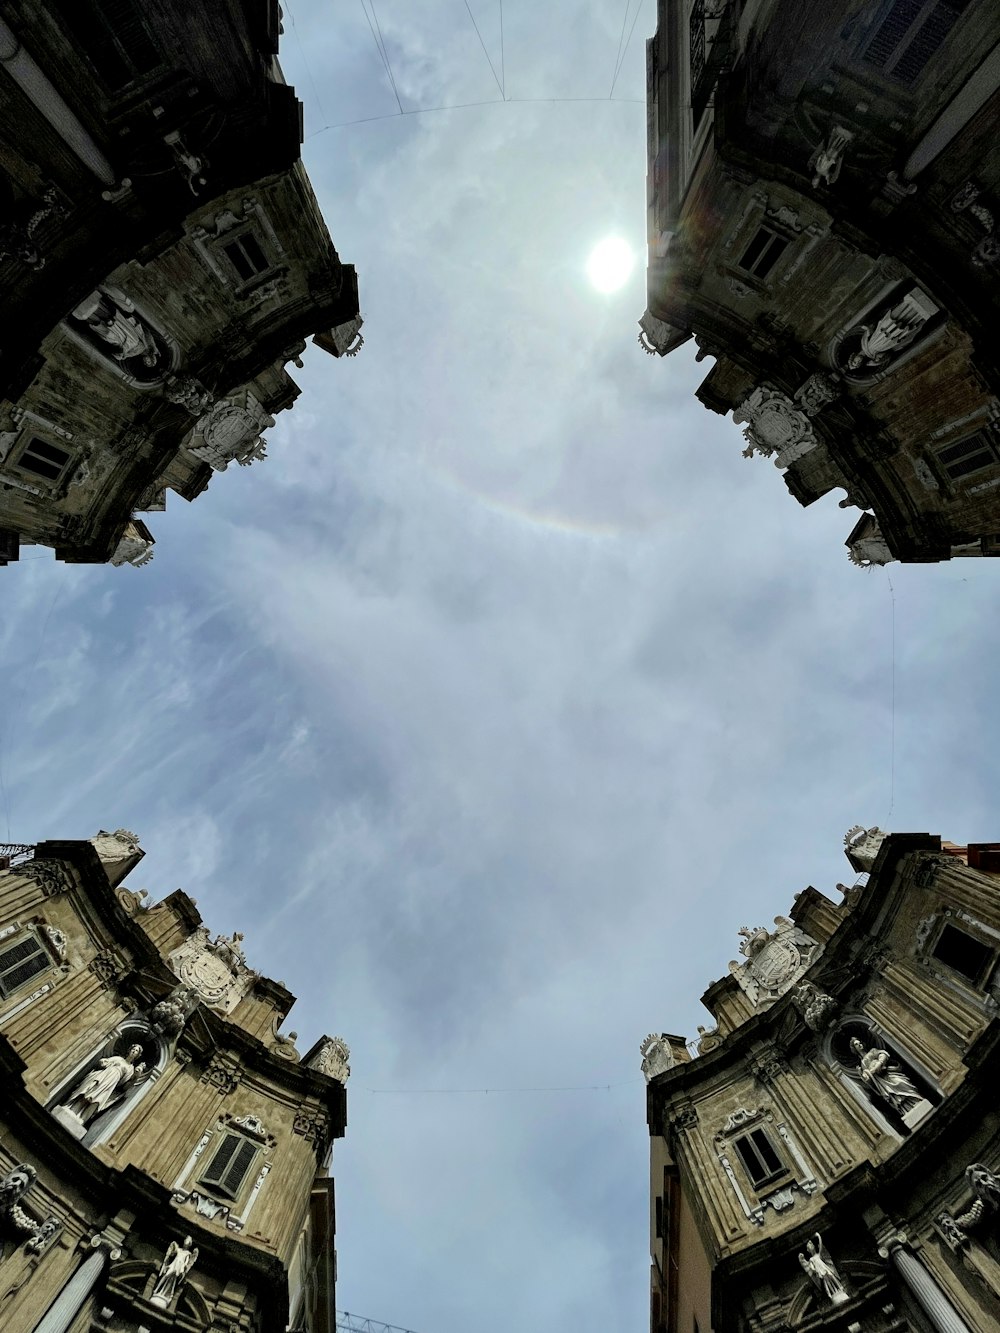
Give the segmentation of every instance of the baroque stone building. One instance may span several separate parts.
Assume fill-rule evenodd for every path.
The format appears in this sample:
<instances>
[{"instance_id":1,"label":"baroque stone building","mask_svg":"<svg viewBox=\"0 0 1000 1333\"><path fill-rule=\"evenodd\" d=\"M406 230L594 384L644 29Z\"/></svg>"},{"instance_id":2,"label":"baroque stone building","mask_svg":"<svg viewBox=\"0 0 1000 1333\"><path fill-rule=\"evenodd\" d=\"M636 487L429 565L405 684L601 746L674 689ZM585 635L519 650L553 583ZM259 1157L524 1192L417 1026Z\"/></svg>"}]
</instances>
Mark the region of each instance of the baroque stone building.
<instances>
[{"instance_id":1,"label":"baroque stone building","mask_svg":"<svg viewBox=\"0 0 1000 1333\"><path fill-rule=\"evenodd\" d=\"M847 493L841 504L865 511L846 541L852 561L864 565L1000 554L1000 354L995 315L1000 286L1000 153L995 130L1000 112L1000 7L985 0L659 0L657 34L648 42L648 305L639 340L648 352L665 355L692 337L714 364L697 393L704 405L745 425L746 455L773 459L792 495L805 506L838 487Z\"/></svg>"},{"instance_id":2,"label":"baroque stone building","mask_svg":"<svg viewBox=\"0 0 1000 1333\"><path fill-rule=\"evenodd\" d=\"M261 435L300 392L285 367L298 360L308 337L334 356L354 355L361 343L356 274L337 257L301 161L302 109L276 61L281 20L278 0L213 0L193 11L179 0L150 5L137 0L5 0L0 6L0 512L0 564L16 559L21 544L44 543L65 561L143 564L152 556L152 537L142 515L164 509L168 490L194 500L217 471L265 457Z\"/></svg>"},{"instance_id":3,"label":"baroque stone building","mask_svg":"<svg viewBox=\"0 0 1000 1333\"><path fill-rule=\"evenodd\" d=\"M324 1037L302 1056L280 1026L295 999L284 986L249 967L240 935L211 937L190 897L179 890L157 904L121 884L143 855L134 835L122 830L86 841L47 842L32 848L6 848L0 875L0 1061L5 1095L0 1110L0 1300L4 1333L150 1333L171 1328L196 1333L333 1333L335 1322L334 1184L327 1169L333 1141L345 1130L348 1049L340 1039Z\"/></svg>"},{"instance_id":4,"label":"baroque stone building","mask_svg":"<svg viewBox=\"0 0 1000 1333\"><path fill-rule=\"evenodd\" d=\"M1000 1115L996 1095L1000 1033L1000 843L958 847L926 834L888 834L858 827L847 834L846 852L859 877L835 903L810 886L773 925L741 928L740 958L702 997L716 1024L701 1031L693 1057L683 1037L652 1033L642 1045L651 1149L651 1333L786 1333L790 1330L837 1330L841 1333L990 1333L1000 1325Z\"/></svg>"}]
</instances>

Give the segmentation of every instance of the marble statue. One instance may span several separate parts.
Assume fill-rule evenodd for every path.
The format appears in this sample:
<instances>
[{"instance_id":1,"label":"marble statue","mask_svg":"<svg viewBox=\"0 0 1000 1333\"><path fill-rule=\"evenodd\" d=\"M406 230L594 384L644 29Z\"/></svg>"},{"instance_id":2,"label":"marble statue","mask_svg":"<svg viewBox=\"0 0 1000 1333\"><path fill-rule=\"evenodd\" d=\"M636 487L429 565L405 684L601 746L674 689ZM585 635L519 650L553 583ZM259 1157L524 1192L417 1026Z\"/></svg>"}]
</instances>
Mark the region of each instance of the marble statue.
<instances>
[{"instance_id":1,"label":"marble statue","mask_svg":"<svg viewBox=\"0 0 1000 1333\"><path fill-rule=\"evenodd\" d=\"M165 1308L172 1302L198 1258L199 1250L195 1247L191 1236L187 1236L181 1246L172 1240L167 1250L151 1298L151 1303Z\"/></svg>"},{"instance_id":2,"label":"marble statue","mask_svg":"<svg viewBox=\"0 0 1000 1333\"><path fill-rule=\"evenodd\" d=\"M866 1086L903 1116L926 1101L910 1079L897 1066L892 1064L889 1052L882 1048L875 1047L866 1051L860 1039L856 1036L850 1040L850 1048L858 1058L861 1077Z\"/></svg>"},{"instance_id":3,"label":"marble statue","mask_svg":"<svg viewBox=\"0 0 1000 1333\"><path fill-rule=\"evenodd\" d=\"M854 137L852 133L841 126L835 125L831 129L827 138L813 154L808 164L813 171L812 184L813 188L818 188L821 182L829 187L833 185L839 177L845 151Z\"/></svg>"},{"instance_id":4,"label":"marble statue","mask_svg":"<svg viewBox=\"0 0 1000 1333\"><path fill-rule=\"evenodd\" d=\"M895 355L915 340L924 325L936 311L936 307L922 298L922 294L915 288L886 313L873 325L860 325L860 350L848 356L847 367L852 370L863 369L878 370L884 368Z\"/></svg>"},{"instance_id":5,"label":"marble statue","mask_svg":"<svg viewBox=\"0 0 1000 1333\"><path fill-rule=\"evenodd\" d=\"M844 1284L835 1266L825 1254L820 1233L816 1233L814 1239L807 1242L805 1255L800 1252L798 1256L800 1264L817 1290L833 1305L845 1303L848 1299Z\"/></svg>"},{"instance_id":6,"label":"marble statue","mask_svg":"<svg viewBox=\"0 0 1000 1333\"><path fill-rule=\"evenodd\" d=\"M145 1064L136 1060L142 1053L142 1047L134 1043L129 1049L125 1057L114 1055L102 1058L64 1105L66 1110L86 1124L120 1098L125 1087L146 1070Z\"/></svg>"}]
</instances>

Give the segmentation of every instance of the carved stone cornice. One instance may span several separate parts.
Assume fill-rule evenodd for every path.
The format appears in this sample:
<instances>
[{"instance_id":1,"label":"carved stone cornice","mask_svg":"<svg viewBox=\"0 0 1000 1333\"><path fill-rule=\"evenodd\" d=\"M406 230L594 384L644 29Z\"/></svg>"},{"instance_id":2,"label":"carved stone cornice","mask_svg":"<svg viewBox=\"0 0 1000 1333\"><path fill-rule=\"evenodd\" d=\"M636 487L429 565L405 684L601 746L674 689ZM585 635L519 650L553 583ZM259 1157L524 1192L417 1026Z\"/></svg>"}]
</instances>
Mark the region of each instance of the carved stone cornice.
<instances>
[{"instance_id":1,"label":"carved stone cornice","mask_svg":"<svg viewBox=\"0 0 1000 1333\"><path fill-rule=\"evenodd\" d=\"M293 1129L294 1133L303 1137L316 1149L318 1155L322 1155L329 1141L330 1127L329 1117L322 1110L311 1108L302 1108L296 1115L293 1122Z\"/></svg>"},{"instance_id":2,"label":"carved stone cornice","mask_svg":"<svg viewBox=\"0 0 1000 1333\"><path fill-rule=\"evenodd\" d=\"M90 971L94 973L103 988L107 989L115 985L124 975L128 969L127 963L116 951L109 949L97 954L88 964Z\"/></svg>"},{"instance_id":3,"label":"carved stone cornice","mask_svg":"<svg viewBox=\"0 0 1000 1333\"><path fill-rule=\"evenodd\" d=\"M73 877L63 864L57 860L33 859L14 867L16 872L37 882L45 897L51 897L70 890L74 885Z\"/></svg>"},{"instance_id":4,"label":"carved stone cornice","mask_svg":"<svg viewBox=\"0 0 1000 1333\"><path fill-rule=\"evenodd\" d=\"M200 1077L200 1082L207 1083L216 1088L220 1095L224 1096L233 1092L242 1080L243 1071L233 1055L216 1051L209 1059Z\"/></svg>"}]
</instances>

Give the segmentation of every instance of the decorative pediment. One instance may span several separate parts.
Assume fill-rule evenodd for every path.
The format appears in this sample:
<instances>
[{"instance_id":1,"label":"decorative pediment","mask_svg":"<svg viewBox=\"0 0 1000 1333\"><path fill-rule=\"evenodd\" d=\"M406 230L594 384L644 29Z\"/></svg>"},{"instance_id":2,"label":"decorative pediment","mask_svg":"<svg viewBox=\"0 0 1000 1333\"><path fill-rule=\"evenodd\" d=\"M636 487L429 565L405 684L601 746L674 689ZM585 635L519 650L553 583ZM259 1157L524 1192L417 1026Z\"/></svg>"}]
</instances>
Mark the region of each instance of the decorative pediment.
<instances>
[{"instance_id":1,"label":"decorative pediment","mask_svg":"<svg viewBox=\"0 0 1000 1333\"><path fill-rule=\"evenodd\" d=\"M345 1084L350 1075L350 1067L349 1063L350 1049L344 1040L338 1037L325 1038L308 1062L308 1066L327 1076Z\"/></svg>"}]
</instances>

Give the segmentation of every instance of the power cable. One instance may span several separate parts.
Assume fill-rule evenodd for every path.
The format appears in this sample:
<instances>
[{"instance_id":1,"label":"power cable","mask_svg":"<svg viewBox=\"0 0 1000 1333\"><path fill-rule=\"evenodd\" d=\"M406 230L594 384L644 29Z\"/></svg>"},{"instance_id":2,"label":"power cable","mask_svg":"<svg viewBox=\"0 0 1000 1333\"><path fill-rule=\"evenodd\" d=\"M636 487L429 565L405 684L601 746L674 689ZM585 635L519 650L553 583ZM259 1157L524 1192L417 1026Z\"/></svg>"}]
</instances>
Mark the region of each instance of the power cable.
<instances>
[{"instance_id":1,"label":"power cable","mask_svg":"<svg viewBox=\"0 0 1000 1333\"><path fill-rule=\"evenodd\" d=\"M638 0L637 6L625 45L622 51L619 63L612 82L611 93L608 100L611 100L617 80L623 67L642 4L642 0Z\"/></svg>"},{"instance_id":2,"label":"power cable","mask_svg":"<svg viewBox=\"0 0 1000 1333\"><path fill-rule=\"evenodd\" d=\"M306 54L305 48L298 33L295 19L289 3L285 0L285 7L288 11L296 41L300 51L309 79L313 94L322 116L326 120L326 114L321 101L314 76Z\"/></svg>"},{"instance_id":3,"label":"power cable","mask_svg":"<svg viewBox=\"0 0 1000 1333\"><path fill-rule=\"evenodd\" d=\"M619 104L645 105L644 99L634 98L554 97L556 98L508 98L502 103L496 99L491 99L458 104L447 104L428 107L407 109L396 113L386 113L328 124L306 136L308 140L328 130L342 128L389 119L397 120L401 116L414 116L437 112L491 106L523 104L594 103L605 105L611 100Z\"/></svg>"},{"instance_id":4,"label":"power cable","mask_svg":"<svg viewBox=\"0 0 1000 1333\"><path fill-rule=\"evenodd\" d=\"M616 54L612 80L609 95L609 101L614 91L614 85L618 70L628 17L631 0L625 0L623 18L619 40L618 47Z\"/></svg>"},{"instance_id":5,"label":"power cable","mask_svg":"<svg viewBox=\"0 0 1000 1333\"><path fill-rule=\"evenodd\" d=\"M394 77L391 68L374 4L374 0L369 0L372 13L370 17L364 0L360 1L371 32L397 102L398 115L404 114ZM374 16L374 24L371 20Z\"/></svg>"},{"instance_id":6,"label":"power cable","mask_svg":"<svg viewBox=\"0 0 1000 1333\"><path fill-rule=\"evenodd\" d=\"M499 91L501 92L501 98L504 99L504 94L503 87L497 74L491 58L486 47L472 11L468 0L465 0L466 8L474 27L481 46L486 57Z\"/></svg>"},{"instance_id":7,"label":"power cable","mask_svg":"<svg viewBox=\"0 0 1000 1333\"><path fill-rule=\"evenodd\" d=\"M503 11L503 0L499 0L500 35L501 51L501 75L502 93L504 100L506 100L505 85L505 61L504 38Z\"/></svg>"}]
</instances>

